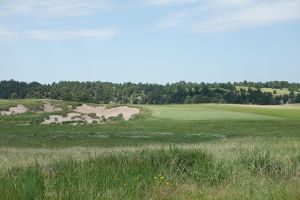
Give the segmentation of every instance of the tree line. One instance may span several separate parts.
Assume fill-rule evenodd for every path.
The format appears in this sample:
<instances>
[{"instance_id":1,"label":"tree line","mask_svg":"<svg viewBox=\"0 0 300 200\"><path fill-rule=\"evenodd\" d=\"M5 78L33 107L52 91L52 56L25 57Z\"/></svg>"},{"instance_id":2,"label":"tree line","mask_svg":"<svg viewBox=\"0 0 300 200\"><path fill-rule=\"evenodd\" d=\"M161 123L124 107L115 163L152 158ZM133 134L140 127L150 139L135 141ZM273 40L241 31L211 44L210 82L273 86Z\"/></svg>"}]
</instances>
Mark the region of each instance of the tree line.
<instances>
[{"instance_id":1,"label":"tree line","mask_svg":"<svg viewBox=\"0 0 300 200\"><path fill-rule=\"evenodd\" d=\"M194 83L181 81L176 83L161 85L162 84L134 83L129 82L121 84L106 82L92 82L62 81L57 83L47 84L41 84L37 82L26 83L13 80L0 81L0 99L27 99L31 98L46 99L52 99L70 101L76 101L90 103L102 103L107 104L111 103L120 104L179 104L202 103L222 103L245 104L271 105L275 104L292 103L300 103L300 84L296 83L291 83L283 81L276 81L261 83L248 82L220 83ZM287 95L277 95L275 89L273 93L266 92L262 92L260 88L270 88L277 89L288 88L291 92ZM248 87L248 89L241 89L237 90L236 86L241 86Z\"/></svg>"}]
</instances>

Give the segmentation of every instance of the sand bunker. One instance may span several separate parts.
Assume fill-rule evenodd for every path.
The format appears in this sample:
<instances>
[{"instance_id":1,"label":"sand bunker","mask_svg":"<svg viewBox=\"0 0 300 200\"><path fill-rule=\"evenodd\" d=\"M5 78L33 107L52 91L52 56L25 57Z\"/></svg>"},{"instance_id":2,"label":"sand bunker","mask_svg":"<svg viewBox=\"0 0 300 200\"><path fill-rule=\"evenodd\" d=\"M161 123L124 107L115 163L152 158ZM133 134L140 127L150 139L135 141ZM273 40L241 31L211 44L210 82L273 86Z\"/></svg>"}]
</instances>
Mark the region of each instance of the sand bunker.
<instances>
[{"instance_id":1,"label":"sand bunker","mask_svg":"<svg viewBox=\"0 0 300 200\"><path fill-rule=\"evenodd\" d=\"M123 119L127 121L128 120L134 115L138 114L140 112L139 109L135 108L130 108L126 106L115 107L110 109L106 109L105 107L95 107L84 104L84 105L77 107L74 111L79 113L86 114L94 113L97 117L101 118L103 116L107 119L111 117L116 117L120 114L124 115L123 116Z\"/></svg>"},{"instance_id":2,"label":"sand bunker","mask_svg":"<svg viewBox=\"0 0 300 200\"><path fill-rule=\"evenodd\" d=\"M26 106L20 105L20 104L15 107L10 107L8 111L1 111L1 115L14 115L23 114L29 111L37 113L50 112L55 112L62 111L62 108L60 108L53 106L49 103L46 103L42 106L44 107L43 110L30 110L25 107Z\"/></svg>"},{"instance_id":3,"label":"sand bunker","mask_svg":"<svg viewBox=\"0 0 300 200\"><path fill-rule=\"evenodd\" d=\"M109 109L107 109L104 107L95 107L84 104L84 105L77 107L74 111L74 113L70 113L66 116L56 115L52 115L41 124L50 124L54 123L58 124L67 123L75 123L82 122L90 124L93 123L99 123L103 121L112 117L116 117L122 114L123 119L127 121L128 120L140 112L140 110L136 108L130 108L126 106L122 106Z\"/></svg>"},{"instance_id":4,"label":"sand bunker","mask_svg":"<svg viewBox=\"0 0 300 200\"><path fill-rule=\"evenodd\" d=\"M66 116L57 115L53 115L49 116L49 119L47 119L41 124L53 124L51 123L61 124L67 122L78 122L82 121L81 114L75 113L68 113L68 115Z\"/></svg>"},{"instance_id":5,"label":"sand bunker","mask_svg":"<svg viewBox=\"0 0 300 200\"><path fill-rule=\"evenodd\" d=\"M44 112L55 112L62 111L62 108L60 108L53 106L49 103L45 103L44 106Z\"/></svg>"},{"instance_id":6,"label":"sand bunker","mask_svg":"<svg viewBox=\"0 0 300 200\"><path fill-rule=\"evenodd\" d=\"M10 107L8 111L1 111L1 115L14 115L26 113L28 109L22 105L18 105L15 107Z\"/></svg>"}]
</instances>

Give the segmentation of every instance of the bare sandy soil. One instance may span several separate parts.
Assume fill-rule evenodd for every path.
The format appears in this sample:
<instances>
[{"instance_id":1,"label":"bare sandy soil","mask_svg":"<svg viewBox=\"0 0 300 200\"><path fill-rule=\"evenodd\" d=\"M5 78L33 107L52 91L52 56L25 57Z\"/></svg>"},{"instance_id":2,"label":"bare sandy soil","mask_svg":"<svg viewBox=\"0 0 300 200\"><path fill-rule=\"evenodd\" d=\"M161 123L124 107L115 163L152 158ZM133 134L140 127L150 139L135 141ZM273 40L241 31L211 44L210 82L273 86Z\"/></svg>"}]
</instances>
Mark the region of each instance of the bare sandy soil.
<instances>
[{"instance_id":1,"label":"bare sandy soil","mask_svg":"<svg viewBox=\"0 0 300 200\"><path fill-rule=\"evenodd\" d=\"M99 123L101 122L100 118L94 118L90 117L87 115L83 115L79 113L68 113L68 115L67 116L57 115L53 115L49 116L49 119L45 119L45 121L41 123L44 124L60 124L68 122L71 122L75 124L77 123L81 123L85 122L89 124L94 123Z\"/></svg>"},{"instance_id":2,"label":"bare sandy soil","mask_svg":"<svg viewBox=\"0 0 300 200\"><path fill-rule=\"evenodd\" d=\"M94 123L99 123L105 119L108 119L112 117L116 117L120 115L121 114L124 120L127 121L135 115L139 113L140 111L139 109L135 108L130 108L126 106L122 106L109 109L107 109L104 107L95 107L84 104L85 105L79 106L74 110L74 113L70 113L66 116L57 115L53 115L49 116L49 119L45 119L45 121L41 124L51 124L53 123L60 124L68 122L85 122L89 124ZM91 114L95 114L92 117Z\"/></svg>"},{"instance_id":3,"label":"bare sandy soil","mask_svg":"<svg viewBox=\"0 0 300 200\"><path fill-rule=\"evenodd\" d=\"M83 104L82 106L78 106L72 113L68 113L67 116L57 115L50 115L49 118L44 120L43 124L51 124L53 123L60 124L68 122L81 123L89 123L87 124L96 123L100 123L100 122L110 118L119 116L121 114L125 122L141 111L136 108L132 108L125 106L121 106L108 109L104 107L96 107ZM19 105L15 107L10 107L8 111L1 111L1 115L14 115L21 114L25 113L29 111L24 105ZM62 108L56 107L50 104L45 102L43 110L34 112L38 113L49 112L47 113L62 111Z\"/></svg>"},{"instance_id":4,"label":"bare sandy soil","mask_svg":"<svg viewBox=\"0 0 300 200\"><path fill-rule=\"evenodd\" d=\"M101 118L103 116L107 119L111 117L116 117L120 114L124 115L123 116L123 119L127 121L128 120L134 115L139 113L140 112L139 109L135 108L130 108L126 106L122 106L109 109L107 109L104 107L95 107L84 104L84 105L78 107L73 111L78 112L84 114L86 114L95 113L97 117Z\"/></svg>"},{"instance_id":5,"label":"bare sandy soil","mask_svg":"<svg viewBox=\"0 0 300 200\"><path fill-rule=\"evenodd\" d=\"M15 107L10 107L8 111L1 111L0 114L3 115L14 115L23 114L29 111L30 110L23 105L20 104ZM55 112L62 111L62 108L57 107L53 106L49 103L44 103L43 108L43 110L35 111L33 111L37 113L50 112Z\"/></svg>"},{"instance_id":6,"label":"bare sandy soil","mask_svg":"<svg viewBox=\"0 0 300 200\"><path fill-rule=\"evenodd\" d=\"M15 107L10 107L8 111L1 111L1 115L14 115L26 113L28 110L27 108L22 105L18 105Z\"/></svg>"},{"instance_id":7,"label":"bare sandy soil","mask_svg":"<svg viewBox=\"0 0 300 200\"><path fill-rule=\"evenodd\" d=\"M49 119L47 119L41 124L50 124L54 123L61 124L65 122L71 122L69 121L77 122L82 121L81 114L77 113L68 113L68 115L66 116L57 115L53 115L49 116Z\"/></svg>"},{"instance_id":8,"label":"bare sandy soil","mask_svg":"<svg viewBox=\"0 0 300 200\"><path fill-rule=\"evenodd\" d=\"M45 103L44 106L44 112L53 112L62 111L62 108L60 108L53 106L49 103Z\"/></svg>"}]
</instances>

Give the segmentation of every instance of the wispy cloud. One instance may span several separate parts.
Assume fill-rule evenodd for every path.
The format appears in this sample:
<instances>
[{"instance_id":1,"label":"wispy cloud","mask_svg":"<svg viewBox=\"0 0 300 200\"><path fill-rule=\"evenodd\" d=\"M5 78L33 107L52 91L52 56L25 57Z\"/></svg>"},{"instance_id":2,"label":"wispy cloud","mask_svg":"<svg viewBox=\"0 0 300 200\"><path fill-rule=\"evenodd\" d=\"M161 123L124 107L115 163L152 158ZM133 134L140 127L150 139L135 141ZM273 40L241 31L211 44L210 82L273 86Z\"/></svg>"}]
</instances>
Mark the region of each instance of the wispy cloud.
<instances>
[{"instance_id":1,"label":"wispy cloud","mask_svg":"<svg viewBox=\"0 0 300 200\"><path fill-rule=\"evenodd\" d=\"M16 33L5 27L1 26L0 27L0 42L3 41L7 41L13 39L15 36L16 38Z\"/></svg>"},{"instance_id":2,"label":"wispy cloud","mask_svg":"<svg viewBox=\"0 0 300 200\"><path fill-rule=\"evenodd\" d=\"M89 15L105 10L112 8L112 2L109 0L2 0L0 6L0 15L35 15L51 17L72 16L80 16Z\"/></svg>"},{"instance_id":3,"label":"wispy cloud","mask_svg":"<svg viewBox=\"0 0 300 200\"><path fill-rule=\"evenodd\" d=\"M93 30L76 30L50 31L36 30L24 32L22 35L33 39L46 40L50 39L54 40L61 39L68 39L85 38L100 39L113 37L117 35L117 31L112 29L97 29Z\"/></svg>"},{"instance_id":4,"label":"wispy cloud","mask_svg":"<svg viewBox=\"0 0 300 200\"><path fill-rule=\"evenodd\" d=\"M2 22L6 27L0 27L0 40L5 41L17 39L51 40L88 38L93 39L101 39L114 37L119 33L113 29L97 29L93 28L89 29L79 27L65 30L65 28L60 26L48 28L45 28L50 21L50 24L55 24L61 20L65 23L68 23L70 19L69 17L93 15L96 15L102 12L113 8L113 0L0 0L0 16ZM16 24L20 24L22 21L22 26L17 28Z\"/></svg>"},{"instance_id":5,"label":"wispy cloud","mask_svg":"<svg viewBox=\"0 0 300 200\"><path fill-rule=\"evenodd\" d=\"M300 20L300 0L220 0L196 0L192 1L186 0L187 1L181 0L175 1L169 0L165 0L165 4L154 4L158 6L164 6L173 5L179 2L185 3L185 7L179 8L167 13L158 23L158 27L173 27L182 28L190 30L195 30L201 32L211 32L226 31L248 27L263 26L281 22L296 20ZM146 0L147 3L152 0Z\"/></svg>"},{"instance_id":6,"label":"wispy cloud","mask_svg":"<svg viewBox=\"0 0 300 200\"><path fill-rule=\"evenodd\" d=\"M261 26L272 24L285 21L296 20L300 20L300 1L286 0L284 1L278 1L258 3L243 7L239 7L238 9L230 11L225 11L224 13L212 17L202 21L200 20L192 25L194 29L205 32L210 31L224 31L246 27L250 27Z\"/></svg>"},{"instance_id":7,"label":"wispy cloud","mask_svg":"<svg viewBox=\"0 0 300 200\"><path fill-rule=\"evenodd\" d=\"M0 41L5 41L15 39L24 39L45 40L51 40L72 39L85 39L83 38L92 39L101 39L110 38L115 36L119 33L116 30L112 29L102 29L80 30L43 30L21 31L13 31L8 29L2 28L0 28Z\"/></svg>"},{"instance_id":8,"label":"wispy cloud","mask_svg":"<svg viewBox=\"0 0 300 200\"><path fill-rule=\"evenodd\" d=\"M167 14L160 22L158 22L157 26L160 27L177 27L183 24L187 19L191 17L191 13L192 12L183 10L181 11Z\"/></svg>"},{"instance_id":9,"label":"wispy cloud","mask_svg":"<svg viewBox=\"0 0 300 200\"><path fill-rule=\"evenodd\" d=\"M199 1L200 0L145 0L147 4L154 5L165 5L178 4L182 4L191 3Z\"/></svg>"}]
</instances>

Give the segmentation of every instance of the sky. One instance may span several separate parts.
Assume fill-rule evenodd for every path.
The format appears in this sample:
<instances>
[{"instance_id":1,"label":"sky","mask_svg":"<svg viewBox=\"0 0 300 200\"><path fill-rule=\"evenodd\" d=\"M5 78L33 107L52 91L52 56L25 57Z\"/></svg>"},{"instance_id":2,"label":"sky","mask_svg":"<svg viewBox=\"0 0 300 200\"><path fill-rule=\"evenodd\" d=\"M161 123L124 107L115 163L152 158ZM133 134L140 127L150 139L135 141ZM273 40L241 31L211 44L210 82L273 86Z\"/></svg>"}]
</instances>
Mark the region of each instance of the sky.
<instances>
[{"instance_id":1,"label":"sky","mask_svg":"<svg viewBox=\"0 0 300 200\"><path fill-rule=\"evenodd\" d=\"M29 82L36 81L43 83L49 83L65 80L88 81L106 81L118 83L128 82L161 83L184 81L199 82L260 81L282 80L300 83L300 0L62 0L0 0L0 80L8 80L12 79Z\"/></svg>"}]
</instances>

